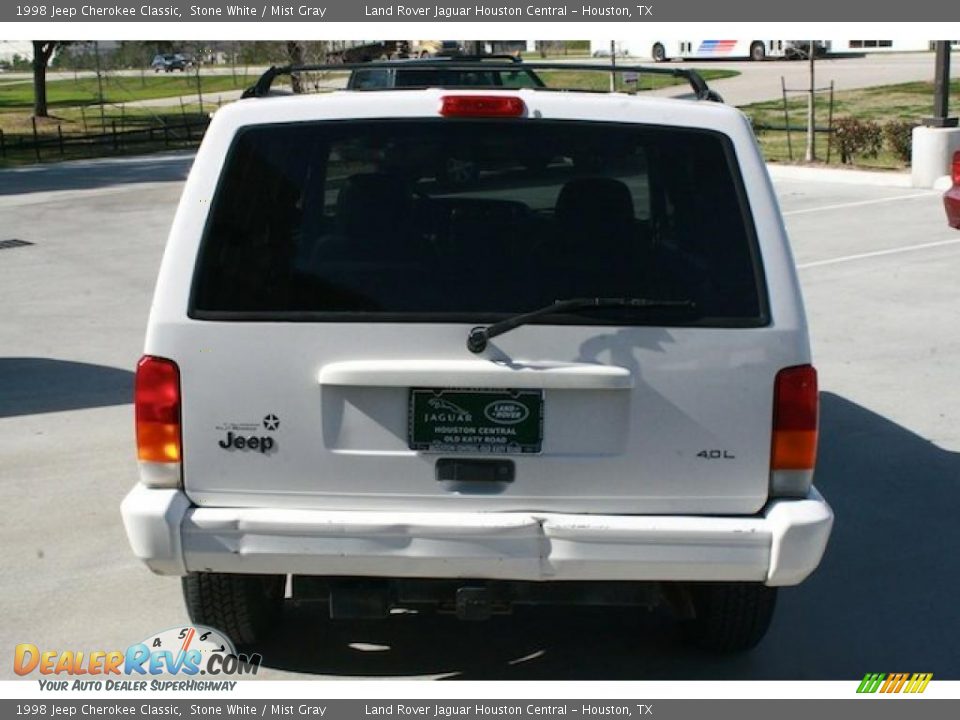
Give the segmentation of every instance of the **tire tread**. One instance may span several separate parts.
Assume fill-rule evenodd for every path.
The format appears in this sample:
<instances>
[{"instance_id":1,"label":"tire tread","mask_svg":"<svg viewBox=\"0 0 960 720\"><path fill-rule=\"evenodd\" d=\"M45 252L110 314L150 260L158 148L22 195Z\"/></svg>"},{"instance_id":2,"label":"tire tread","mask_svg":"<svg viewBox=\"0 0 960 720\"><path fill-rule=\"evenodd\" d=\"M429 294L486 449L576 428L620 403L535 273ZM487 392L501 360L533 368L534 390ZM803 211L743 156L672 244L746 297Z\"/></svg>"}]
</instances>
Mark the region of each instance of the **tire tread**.
<instances>
[{"instance_id":1,"label":"tire tread","mask_svg":"<svg viewBox=\"0 0 960 720\"><path fill-rule=\"evenodd\" d=\"M744 583L714 583L694 586L692 591L696 617L691 623L691 639L702 648L718 652L742 652L754 647L762 640L770 626L776 602L777 589L760 584Z\"/></svg>"},{"instance_id":2,"label":"tire tread","mask_svg":"<svg viewBox=\"0 0 960 720\"><path fill-rule=\"evenodd\" d=\"M238 646L246 646L256 643L274 622L282 605L284 576L227 574L223 573L195 572L182 578L183 595L190 619L195 623L212 627L224 633Z\"/></svg>"}]
</instances>

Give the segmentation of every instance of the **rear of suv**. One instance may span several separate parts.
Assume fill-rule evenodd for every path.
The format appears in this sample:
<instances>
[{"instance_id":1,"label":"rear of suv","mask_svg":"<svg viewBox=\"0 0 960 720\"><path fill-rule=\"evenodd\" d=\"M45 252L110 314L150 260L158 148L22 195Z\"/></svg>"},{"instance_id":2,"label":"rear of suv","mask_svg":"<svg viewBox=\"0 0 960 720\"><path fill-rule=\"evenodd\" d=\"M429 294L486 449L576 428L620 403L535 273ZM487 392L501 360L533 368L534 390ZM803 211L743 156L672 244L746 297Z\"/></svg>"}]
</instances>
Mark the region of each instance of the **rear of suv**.
<instances>
[{"instance_id":1,"label":"rear of suv","mask_svg":"<svg viewBox=\"0 0 960 720\"><path fill-rule=\"evenodd\" d=\"M564 602L672 607L697 643L725 651L755 646L769 626L778 587L798 584L818 566L831 530L832 512L812 484L817 438L817 385L797 277L774 193L746 118L720 103L567 92L430 88L243 100L216 112L186 184L162 263L135 386L140 480L121 507L132 549L155 573L181 576L191 619L223 631L239 644L254 644L279 616L285 596L324 603L331 619L388 615L396 607L436 608L477 620L519 604ZM425 170L444 157L468 158L479 170L472 183L453 186ZM537 147L543 163L523 161Z\"/></svg>"}]
</instances>

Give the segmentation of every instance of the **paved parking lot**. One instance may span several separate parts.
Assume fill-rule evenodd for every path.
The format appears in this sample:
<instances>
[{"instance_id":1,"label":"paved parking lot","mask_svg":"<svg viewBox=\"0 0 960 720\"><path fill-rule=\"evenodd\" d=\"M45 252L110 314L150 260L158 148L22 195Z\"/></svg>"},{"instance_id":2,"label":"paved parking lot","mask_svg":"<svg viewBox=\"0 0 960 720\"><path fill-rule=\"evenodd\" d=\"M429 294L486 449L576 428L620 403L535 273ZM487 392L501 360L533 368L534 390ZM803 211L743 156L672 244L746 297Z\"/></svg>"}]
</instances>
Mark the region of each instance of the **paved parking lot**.
<instances>
[{"instance_id":1,"label":"paved parking lot","mask_svg":"<svg viewBox=\"0 0 960 720\"><path fill-rule=\"evenodd\" d=\"M853 679L869 671L930 671L940 678L960 679L960 659L954 646L960 633L960 524L955 520L960 481L960 332L960 234L946 226L938 193L910 189L826 183L804 179L777 181L806 296L823 396L822 446L817 481L839 517L824 564L804 586L783 591L773 628L764 643L750 655L734 659L701 655L678 645L676 628L657 613L568 610L525 612L479 625L409 614L380 623L346 623L331 636L306 609L288 608L283 625L264 653L270 678L295 677L292 672L335 677L444 677L522 679ZM25 641L50 648L117 649L184 620L178 582L153 576L133 560L117 513L120 500L136 478L129 397L163 242L191 157L174 155L0 172L0 240L18 238L35 244L0 251L0 484L2 575L0 586L0 649ZM11 677L11 665L2 663L0 677Z\"/></svg>"}]
</instances>

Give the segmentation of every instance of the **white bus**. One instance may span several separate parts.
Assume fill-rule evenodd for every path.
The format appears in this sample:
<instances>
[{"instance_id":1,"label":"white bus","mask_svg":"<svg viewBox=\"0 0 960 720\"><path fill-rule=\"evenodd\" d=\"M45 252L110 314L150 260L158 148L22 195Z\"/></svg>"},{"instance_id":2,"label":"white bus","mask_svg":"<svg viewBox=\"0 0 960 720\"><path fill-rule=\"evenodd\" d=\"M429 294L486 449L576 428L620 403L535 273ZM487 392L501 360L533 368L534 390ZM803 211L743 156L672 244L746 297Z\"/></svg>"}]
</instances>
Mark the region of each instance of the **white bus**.
<instances>
[{"instance_id":1,"label":"white bus","mask_svg":"<svg viewBox=\"0 0 960 720\"><path fill-rule=\"evenodd\" d=\"M614 45L617 55L647 57L659 62L675 59L749 59L757 61L770 57L779 58L798 58L807 57L809 41L783 40L653 40L615 40ZM591 51L596 57L609 56L611 52L610 41L591 41ZM814 41L816 52L821 53L827 45L821 41Z\"/></svg>"}]
</instances>

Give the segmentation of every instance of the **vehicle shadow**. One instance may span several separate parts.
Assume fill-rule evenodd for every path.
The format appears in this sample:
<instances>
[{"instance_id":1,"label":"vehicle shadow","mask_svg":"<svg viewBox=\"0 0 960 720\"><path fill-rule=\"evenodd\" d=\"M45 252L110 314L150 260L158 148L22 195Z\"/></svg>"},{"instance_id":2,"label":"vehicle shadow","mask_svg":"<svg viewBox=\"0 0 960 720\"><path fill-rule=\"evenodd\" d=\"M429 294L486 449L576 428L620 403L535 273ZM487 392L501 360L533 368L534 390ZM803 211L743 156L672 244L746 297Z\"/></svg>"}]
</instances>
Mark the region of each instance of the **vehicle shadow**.
<instances>
[{"instance_id":1,"label":"vehicle shadow","mask_svg":"<svg viewBox=\"0 0 960 720\"><path fill-rule=\"evenodd\" d=\"M288 605L279 631L261 648L265 667L326 676L433 677L473 679L818 679L857 680L869 671L933 672L938 679L960 678L960 657L954 648L960 629L957 599L960 594L960 527L956 511L960 488L960 455L942 449L889 420L837 395L823 392L821 444L817 483L838 516L823 565L800 587L782 589L774 623L767 638L753 652L738 656L709 655L682 645L677 624L662 611L561 608L526 609L482 623L465 623L446 616L405 614L381 621L325 622L321 607Z\"/></svg>"},{"instance_id":2,"label":"vehicle shadow","mask_svg":"<svg viewBox=\"0 0 960 720\"><path fill-rule=\"evenodd\" d=\"M46 358L20 357L0 358L0 418L126 404L133 402L133 373L126 370L92 364Z\"/></svg>"},{"instance_id":3,"label":"vehicle shadow","mask_svg":"<svg viewBox=\"0 0 960 720\"><path fill-rule=\"evenodd\" d=\"M28 166L0 170L0 196L67 190L95 189L128 184L166 182L179 182L185 180L191 167L195 153L190 150L144 156L91 159Z\"/></svg>"}]
</instances>

